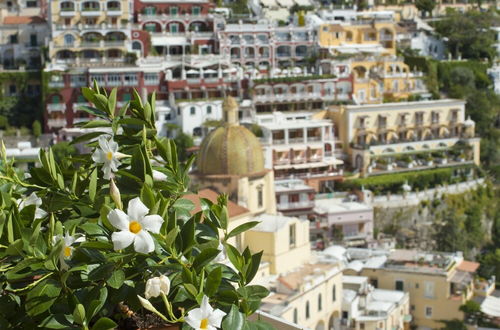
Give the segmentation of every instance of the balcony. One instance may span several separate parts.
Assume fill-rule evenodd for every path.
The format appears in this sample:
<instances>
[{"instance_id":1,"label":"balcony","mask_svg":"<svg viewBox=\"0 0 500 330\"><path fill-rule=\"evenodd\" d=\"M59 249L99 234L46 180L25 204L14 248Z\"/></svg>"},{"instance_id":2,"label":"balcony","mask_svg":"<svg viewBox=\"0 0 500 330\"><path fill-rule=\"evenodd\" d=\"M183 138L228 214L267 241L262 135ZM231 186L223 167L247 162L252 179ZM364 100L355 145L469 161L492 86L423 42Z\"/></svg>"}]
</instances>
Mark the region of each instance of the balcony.
<instances>
[{"instance_id":1,"label":"balcony","mask_svg":"<svg viewBox=\"0 0 500 330\"><path fill-rule=\"evenodd\" d=\"M295 143L304 143L304 138L302 137L297 137L293 138L289 138L289 142L290 144Z\"/></svg>"},{"instance_id":2,"label":"balcony","mask_svg":"<svg viewBox=\"0 0 500 330\"><path fill-rule=\"evenodd\" d=\"M314 201L308 201L291 202L285 203L278 203L277 206L278 210L282 211L283 210L303 209L308 208L313 208L314 206Z\"/></svg>"},{"instance_id":3,"label":"balcony","mask_svg":"<svg viewBox=\"0 0 500 330\"><path fill-rule=\"evenodd\" d=\"M64 127L66 124L66 119L63 119L60 118L56 119L48 119L47 124L49 128Z\"/></svg>"},{"instance_id":4,"label":"balcony","mask_svg":"<svg viewBox=\"0 0 500 330\"><path fill-rule=\"evenodd\" d=\"M105 47L124 47L125 45L125 40L113 40L111 41L105 41L104 44Z\"/></svg>"},{"instance_id":5,"label":"balcony","mask_svg":"<svg viewBox=\"0 0 500 330\"><path fill-rule=\"evenodd\" d=\"M101 11L100 8L82 8L81 12L81 16L86 17L97 17L101 15Z\"/></svg>"},{"instance_id":6,"label":"balcony","mask_svg":"<svg viewBox=\"0 0 500 330\"><path fill-rule=\"evenodd\" d=\"M122 8L108 8L106 11L107 16L113 17L116 16L121 16L123 13L121 9Z\"/></svg>"},{"instance_id":7,"label":"balcony","mask_svg":"<svg viewBox=\"0 0 500 330\"><path fill-rule=\"evenodd\" d=\"M49 103L47 106L47 110L49 113L56 112L64 112L66 109L66 105L63 103Z\"/></svg>"},{"instance_id":8,"label":"balcony","mask_svg":"<svg viewBox=\"0 0 500 330\"><path fill-rule=\"evenodd\" d=\"M273 161L273 165L287 165L291 163L290 159L284 158L286 159L278 159Z\"/></svg>"},{"instance_id":9,"label":"balcony","mask_svg":"<svg viewBox=\"0 0 500 330\"><path fill-rule=\"evenodd\" d=\"M64 85L65 87L64 81L49 81L48 83L48 87L51 88L64 88Z\"/></svg>"},{"instance_id":10,"label":"balcony","mask_svg":"<svg viewBox=\"0 0 500 330\"><path fill-rule=\"evenodd\" d=\"M60 11L59 15L62 17L71 17L75 16L76 12L74 8L61 8Z\"/></svg>"}]
</instances>

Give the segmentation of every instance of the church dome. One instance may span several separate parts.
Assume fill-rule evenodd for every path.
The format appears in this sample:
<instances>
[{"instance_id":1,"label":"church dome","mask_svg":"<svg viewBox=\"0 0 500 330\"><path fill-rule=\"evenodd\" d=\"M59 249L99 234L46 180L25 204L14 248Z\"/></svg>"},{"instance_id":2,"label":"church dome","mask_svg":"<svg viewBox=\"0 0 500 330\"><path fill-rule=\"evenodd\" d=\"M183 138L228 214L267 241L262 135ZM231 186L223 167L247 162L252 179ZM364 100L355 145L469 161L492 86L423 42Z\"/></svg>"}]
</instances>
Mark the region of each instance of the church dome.
<instances>
[{"instance_id":1,"label":"church dome","mask_svg":"<svg viewBox=\"0 0 500 330\"><path fill-rule=\"evenodd\" d=\"M226 117L226 124L213 130L202 142L198 155L198 171L203 175L235 175L244 176L264 171L264 155L259 141L255 135L245 127L241 126L237 123L237 114L238 106L236 102L232 97L228 97L224 102L223 106Z\"/></svg>"}]
</instances>

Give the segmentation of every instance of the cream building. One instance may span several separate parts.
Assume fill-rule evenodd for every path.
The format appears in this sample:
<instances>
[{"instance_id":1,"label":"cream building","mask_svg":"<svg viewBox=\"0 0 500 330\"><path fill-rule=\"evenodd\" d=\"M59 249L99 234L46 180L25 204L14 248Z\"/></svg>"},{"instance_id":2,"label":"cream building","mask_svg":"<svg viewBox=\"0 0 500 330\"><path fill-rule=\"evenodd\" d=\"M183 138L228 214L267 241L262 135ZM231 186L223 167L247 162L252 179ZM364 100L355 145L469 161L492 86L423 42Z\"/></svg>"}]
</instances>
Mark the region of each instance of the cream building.
<instances>
[{"instance_id":1,"label":"cream building","mask_svg":"<svg viewBox=\"0 0 500 330\"><path fill-rule=\"evenodd\" d=\"M126 55L131 49L131 34L132 2L124 0L95 0L77 1L55 0L50 2L50 20L52 32L52 39L49 49L49 56L54 64L63 64L69 66L95 66L104 65L108 66L121 65L126 61Z\"/></svg>"},{"instance_id":2,"label":"cream building","mask_svg":"<svg viewBox=\"0 0 500 330\"><path fill-rule=\"evenodd\" d=\"M386 171L419 169L434 166L451 166L472 163L479 165L479 155L480 139L475 137L475 124L470 118L465 120L465 101L449 99L428 101L389 103L374 105L353 105L332 107L329 113L337 129L340 139L353 167L361 170L362 174L380 173Z\"/></svg>"},{"instance_id":3,"label":"cream building","mask_svg":"<svg viewBox=\"0 0 500 330\"><path fill-rule=\"evenodd\" d=\"M465 302L473 299L475 295L488 296L494 291L494 281L481 281L476 278L477 263L464 260L462 253L421 252L413 250L406 250L382 251L363 249L348 249L345 254L350 262L346 267L344 275L367 276L372 287L388 290L395 290L410 293L410 313L412 317L412 324L421 329L432 329L442 327L441 320L463 319L464 315L459 309Z\"/></svg>"}]
</instances>

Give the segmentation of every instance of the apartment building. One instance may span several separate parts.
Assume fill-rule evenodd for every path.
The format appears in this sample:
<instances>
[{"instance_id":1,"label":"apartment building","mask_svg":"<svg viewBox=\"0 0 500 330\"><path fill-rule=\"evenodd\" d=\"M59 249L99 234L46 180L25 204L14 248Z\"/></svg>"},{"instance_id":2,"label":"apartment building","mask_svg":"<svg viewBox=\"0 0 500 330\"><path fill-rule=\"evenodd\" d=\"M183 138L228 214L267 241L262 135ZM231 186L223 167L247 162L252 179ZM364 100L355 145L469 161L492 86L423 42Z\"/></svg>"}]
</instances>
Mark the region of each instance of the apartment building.
<instances>
[{"instance_id":1,"label":"apartment building","mask_svg":"<svg viewBox=\"0 0 500 330\"><path fill-rule=\"evenodd\" d=\"M275 183L276 200L277 204L277 210L284 215L289 216L294 216L303 219L308 219L313 213L315 191L313 187L305 184L303 180L299 179L286 179L284 180L276 180Z\"/></svg>"},{"instance_id":2,"label":"apartment building","mask_svg":"<svg viewBox=\"0 0 500 330\"><path fill-rule=\"evenodd\" d=\"M49 35L49 27L46 20L46 3L40 0L26 1L13 1L0 2L0 64L4 69L11 70L16 70L22 68L31 70L36 69L40 69L42 65L42 47L46 45L47 39Z\"/></svg>"},{"instance_id":3,"label":"apartment building","mask_svg":"<svg viewBox=\"0 0 500 330\"><path fill-rule=\"evenodd\" d=\"M335 141L332 122L328 120L314 120L312 113L283 113L277 112L272 114L262 115L257 115L257 123L262 129L264 135L261 139L264 152L265 167L274 169L274 176L279 180L284 179L299 178L318 192L329 192L335 180L342 180L342 161L335 152Z\"/></svg>"},{"instance_id":4,"label":"apartment building","mask_svg":"<svg viewBox=\"0 0 500 330\"><path fill-rule=\"evenodd\" d=\"M368 277L358 276L348 276L344 275L342 281L343 286L342 309L342 317L340 320L340 325L334 329L340 328L372 330L385 329L408 329L412 318L410 314L410 301L408 293L394 290L386 290L373 288L368 281Z\"/></svg>"},{"instance_id":5,"label":"apartment building","mask_svg":"<svg viewBox=\"0 0 500 330\"><path fill-rule=\"evenodd\" d=\"M465 120L465 101L449 99L413 102L386 103L377 105L352 105L332 107L329 113L338 131L339 137L353 167L360 170L364 175L398 171L403 171L440 166L458 166L468 163L479 165L479 153L480 141L475 136L475 124L470 118Z\"/></svg>"},{"instance_id":6,"label":"apartment building","mask_svg":"<svg viewBox=\"0 0 500 330\"><path fill-rule=\"evenodd\" d=\"M148 33L149 37L140 37L133 42L133 49L141 51L142 53L151 51L145 47L149 44L154 55L167 56L171 55L204 54L210 54L214 53L216 44L215 37L216 26L222 22L222 18L212 13L215 7L214 3L207 0L191 0L187 1L171 0L134 0L134 21L137 25L137 29ZM141 36L138 30L136 35Z\"/></svg>"},{"instance_id":7,"label":"apartment building","mask_svg":"<svg viewBox=\"0 0 500 330\"><path fill-rule=\"evenodd\" d=\"M319 240L322 242L323 248L328 245L335 244L342 244L346 246L366 246L369 242L373 241L373 234L374 222L373 207L369 205L345 198L316 198L314 205L314 214L310 226L311 239Z\"/></svg>"},{"instance_id":8,"label":"apartment building","mask_svg":"<svg viewBox=\"0 0 500 330\"><path fill-rule=\"evenodd\" d=\"M345 23L333 23L325 22L319 26L318 35L318 43L320 48L332 55L347 54L355 54L360 52L381 55L396 55L396 23L392 20L385 18L378 18L371 16L364 17L357 15L356 19Z\"/></svg>"},{"instance_id":9,"label":"apartment building","mask_svg":"<svg viewBox=\"0 0 500 330\"><path fill-rule=\"evenodd\" d=\"M416 0L376 0L374 4L374 10L393 10L397 12L402 19L411 19L419 16L419 11L415 6ZM446 11L450 9L462 12L478 8L478 2L469 0L435 0L436 5L432 13L432 16L441 16L446 15ZM498 0L485 0L480 2L480 9L486 10L491 7L496 8L498 4Z\"/></svg>"},{"instance_id":10,"label":"apartment building","mask_svg":"<svg viewBox=\"0 0 500 330\"><path fill-rule=\"evenodd\" d=\"M358 275L368 277L371 285L376 288L401 291L409 293L410 297L410 313L413 319L412 324L419 327L428 328L438 328L442 325L441 320L463 319L464 315L459 308L467 301L471 300L475 295L488 296L494 289L494 281L479 280L475 276L479 264L465 260L460 252L452 253L428 252L421 252L413 250L396 250L392 252L360 249L348 249L346 254L351 262L346 267L343 275Z\"/></svg>"},{"instance_id":11,"label":"apartment building","mask_svg":"<svg viewBox=\"0 0 500 330\"><path fill-rule=\"evenodd\" d=\"M220 53L230 56L232 62L245 69L245 71L251 73L255 71L264 76L271 75L274 69L279 68L305 67L308 63L307 58L313 55L316 50L316 32L313 26L298 26L294 25L282 26L277 26L270 24L226 24L222 29L218 31L218 37L220 45Z\"/></svg>"}]
</instances>

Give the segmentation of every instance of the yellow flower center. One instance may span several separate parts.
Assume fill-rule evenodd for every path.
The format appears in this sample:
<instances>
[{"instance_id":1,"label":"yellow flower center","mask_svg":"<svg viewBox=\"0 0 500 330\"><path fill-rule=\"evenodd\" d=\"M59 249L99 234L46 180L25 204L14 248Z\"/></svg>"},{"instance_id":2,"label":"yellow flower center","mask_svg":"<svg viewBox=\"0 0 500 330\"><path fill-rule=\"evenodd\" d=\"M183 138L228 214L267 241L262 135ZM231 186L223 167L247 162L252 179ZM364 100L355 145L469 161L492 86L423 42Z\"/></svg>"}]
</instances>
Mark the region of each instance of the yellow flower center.
<instances>
[{"instance_id":1,"label":"yellow flower center","mask_svg":"<svg viewBox=\"0 0 500 330\"><path fill-rule=\"evenodd\" d=\"M106 153L106 156L107 160L111 161L113 157L113 153L110 151Z\"/></svg>"},{"instance_id":2,"label":"yellow flower center","mask_svg":"<svg viewBox=\"0 0 500 330\"><path fill-rule=\"evenodd\" d=\"M209 319L205 318L201 320L200 325L200 329L208 329L208 320Z\"/></svg>"},{"instance_id":3,"label":"yellow flower center","mask_svg":"<svg viewBox=\"0 0 500 330\"><path fill-rule=\"evenodd\" d=\"M64 249L64 256L66 257L70 257L72 253L72 248L68 246L65 246Z\"/></svg>"},{"instance_id":4,"label":"yellow flower center","mask_svg":"<svg viewBox=\"0 0 500 330\"><path fill-rule=\"evenodd\" d=\"M136 234L141 231L142 228L139 222L135 221L131 221L129 225L129 229L132 233Z\"/></svg>"}]
</instances>

